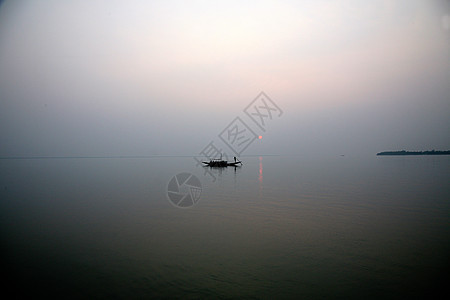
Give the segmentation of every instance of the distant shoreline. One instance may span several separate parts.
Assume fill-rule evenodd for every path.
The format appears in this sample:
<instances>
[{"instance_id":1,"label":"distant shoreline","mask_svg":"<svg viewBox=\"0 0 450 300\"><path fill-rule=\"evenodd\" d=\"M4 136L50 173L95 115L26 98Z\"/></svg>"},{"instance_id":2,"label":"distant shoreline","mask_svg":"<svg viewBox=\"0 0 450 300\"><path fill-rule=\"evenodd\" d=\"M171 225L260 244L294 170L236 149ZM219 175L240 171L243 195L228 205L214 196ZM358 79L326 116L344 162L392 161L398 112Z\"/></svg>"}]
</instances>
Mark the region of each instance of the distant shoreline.
<instances>
[{"instance_id":1,"label":"distant shoreline","mask_svg":"<svg viewBox=\"0 0 450 300\"><path fill-rule=\"evenodd\" d=\"M444 151L438 151L434 150L428 151L407 151L404 150L400 151L388 151L380 152L375 155L380 156L393 156L412 155L450 155L450 150Z\"/></svg>"}]
</instances>

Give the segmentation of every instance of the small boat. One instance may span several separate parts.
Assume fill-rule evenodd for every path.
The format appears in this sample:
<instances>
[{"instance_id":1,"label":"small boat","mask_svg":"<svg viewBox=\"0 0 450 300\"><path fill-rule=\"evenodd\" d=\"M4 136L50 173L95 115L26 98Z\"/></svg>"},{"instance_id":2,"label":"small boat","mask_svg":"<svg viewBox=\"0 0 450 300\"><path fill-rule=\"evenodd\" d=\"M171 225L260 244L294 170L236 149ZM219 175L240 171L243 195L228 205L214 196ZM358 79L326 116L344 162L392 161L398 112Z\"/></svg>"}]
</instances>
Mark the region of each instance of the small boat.
<instances>
[{"instance_id":1,"label":"small boat","mask_svg":"<svg viewBox=\"0 0 450 300\"><path fill-rule=\"evenodd\" d=\"M239 165L239 164L242 165L242 163L241 161L229 162L222 160L210 160L209 162L207 161L203 161L202 163L210 167L224 167L233 166L235 167Z\"/></svg>"}]
</instances>

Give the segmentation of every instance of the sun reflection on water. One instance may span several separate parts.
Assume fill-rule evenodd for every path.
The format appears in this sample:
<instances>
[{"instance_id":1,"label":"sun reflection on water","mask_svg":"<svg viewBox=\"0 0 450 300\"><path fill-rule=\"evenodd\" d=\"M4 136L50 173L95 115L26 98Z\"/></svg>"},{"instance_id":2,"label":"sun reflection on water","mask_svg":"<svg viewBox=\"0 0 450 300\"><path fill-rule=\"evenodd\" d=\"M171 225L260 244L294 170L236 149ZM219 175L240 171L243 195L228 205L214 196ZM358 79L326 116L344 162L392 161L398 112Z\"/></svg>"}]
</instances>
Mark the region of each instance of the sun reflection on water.
<instances>
[{"instance_id":1,"label":"sun reflection on water","mask_svg":"<svg viewBox=\"0 0 450 300\"><path fill-rule=\"evenodd\" d=\"M259 184L259 188L260 192L262 190L263 178L263 169L262 158L260 155L259 160L259 178L258 176Z\"/></svg>"}]
</instances>

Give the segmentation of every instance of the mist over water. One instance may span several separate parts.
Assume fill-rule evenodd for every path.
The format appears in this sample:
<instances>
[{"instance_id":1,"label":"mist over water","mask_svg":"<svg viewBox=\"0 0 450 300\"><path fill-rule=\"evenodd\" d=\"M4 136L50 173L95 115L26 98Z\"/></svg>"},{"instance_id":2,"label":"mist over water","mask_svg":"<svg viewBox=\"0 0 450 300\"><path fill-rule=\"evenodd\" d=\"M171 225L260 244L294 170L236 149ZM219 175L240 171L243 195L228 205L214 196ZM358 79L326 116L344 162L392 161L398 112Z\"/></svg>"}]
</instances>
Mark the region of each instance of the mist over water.
<instances>
[{"instance_id":1,"label":"mist over water","mask_svg":"<svg viewBox=\"0 0 450 300\"><path fill-rule=\"evenodd\" d=\"M448 279L450 232L449 189L450 157L375 157L376 152L402 150L450 150L450 32L449 27L450 3L444 0L330 1L167 1L7 1L0 1L0 241L8 285L18 296L72 298L329 298L358 299L413 298L444 287ZM231 162L235 156L244 163L240 167L204 168L201 163L221 156Z\"/></svg>"}]
</instances>

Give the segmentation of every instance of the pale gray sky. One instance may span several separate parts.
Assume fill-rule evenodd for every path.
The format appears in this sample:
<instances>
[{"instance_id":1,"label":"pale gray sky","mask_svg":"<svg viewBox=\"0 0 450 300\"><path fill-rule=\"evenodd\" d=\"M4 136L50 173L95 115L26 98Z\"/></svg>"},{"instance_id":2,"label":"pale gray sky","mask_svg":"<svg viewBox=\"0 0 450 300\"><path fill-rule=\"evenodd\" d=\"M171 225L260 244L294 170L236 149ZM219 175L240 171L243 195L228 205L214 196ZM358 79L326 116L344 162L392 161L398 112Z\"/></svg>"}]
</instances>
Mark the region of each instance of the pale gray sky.
<instances>
[{"instance_id":1,"label":"pale gray sky","mask_svg":"<svg viewBox=\"0 0 450 300\"><path fill-rule=\"evenodd\" d=\"M0 156L131 155L188 155L198 153L237 116L245 116L242 111L262 90L283 109L283 115L269 124L266 132L256 132L264 137L250 145L245 154L375 153L384 150L402 150L450 149L450 1L392 0L378 1L53 1L4 1L0 8Z\"/></svg>"}]
</instances>

